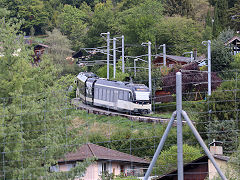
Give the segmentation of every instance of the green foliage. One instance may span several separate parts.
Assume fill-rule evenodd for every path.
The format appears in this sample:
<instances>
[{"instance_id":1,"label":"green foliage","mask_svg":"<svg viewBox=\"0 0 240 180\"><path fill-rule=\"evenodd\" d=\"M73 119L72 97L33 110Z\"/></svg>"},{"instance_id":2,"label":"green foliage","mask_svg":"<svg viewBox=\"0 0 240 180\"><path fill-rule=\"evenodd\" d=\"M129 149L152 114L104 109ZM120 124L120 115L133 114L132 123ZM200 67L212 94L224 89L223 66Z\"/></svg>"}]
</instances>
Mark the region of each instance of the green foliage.
<instances>
[{"instance_id":1,"label":"green foliage","mask_svg":"<svg viewBox=\"0 0 240 180\"><path fill-rule=\"evenodd\" d=\"M240 13L239 15L240 9L240 0L236 0L235 5L234 3L234 7L233 7L228 10L230 21L228 25L232 26L230 27L236 30L239 30L240 28Z\"/></svg>"},{"instance_id":2,"label":"green foliage","mask_svg":"<svg viewBox=\"0 0 240 180\"><path fill-rule=\"evenodd\" d=\"M71 43L69 39L65 36L57 29L53 29L52 33L47 31L48 36L45 40L45 44L46 44L49 46L48 51L48 57L49 55L51 59L52 57L53 62L57 68L61 71L62 71L62 74L72 73L74 74L76 69L79 68L71 57L73 51L69 48L71 47L70 43Z\"/></svg>"},{"instance_id":3,"label":"green foliage","mask_svg":"<svg viewBox=\"0 0 240 180\"><path fill-rule=\"evenodd\" d=\"M121 66L122 68L122 62L119 60L116 64L116 69L115 80L113 77L113 66L109 66L109 76L111 80L123 81L128 77L129 77L128 73L122 73ZM97 70L97 75L102 78L107 78L107 65L105 65L103 66Z\"/></svg>"},{"instance_id":4,"label":"green foliage","mask_svg":"<svg viewBox=\"0 0 240 180\"><path fill-rule=\"evenodd\" d=\"M0 159L2 163L0 167L8 171L4 171L6 179L39 179L39 177L55 177L56 174L48 174L49 167L52 165L66 153L73 150L73 147L65 146L68 144L81 144L81 139L76 137L76 130L73 128L69 128L71 124L71 111L67 111L70 107L68 95L65 90L70 83L71 77L60 77L59 72L55 67L52 62L47 56L43 56L41 63L37 66L33 66L31 62L31 52L23 41L23 37L19 29L21 24L9 22L0 24L1 31L0 40L2 43L2 53L4 55L0 57L0 82L3 88L1 88L0 111L3 115L0 119L1 125L0 132L1 130L0 139L2 143L0 149L4 154ZM78 173L84 170L84 166L88 164L88 161L71 172L73 178Z\"/></svg>"},{"instance_id":5,"label":"green foliage","mask_svg":"<svg viewBox=\"0 0 240 180\"><path fill-rule=\"evenodd\" d=\"M232 56L230 48L225 46L224 43L228 40L233 37L233 31L229 29L229 30L224 31L221 33L220 34L217 39L212 42L211 55L211 67L213 72L216 72L223 71L229 68L230 66L230 64L233 60L233 56Z\"/></svg>"},{"instance_id":6,"label":"green foliage","mask_svg":"<svg viewBox=\"0 0 240 180\"><path fill-rule=\"evenodd\" d=\"M201 42L202 36L202 27L197 23L191 19L189 19L182 17L177 16L175 17L168 17L163 20L163 21L159 22L156 28L157 28L157 34L156 36L157 44L167 44L167 53L170 54L182 55L184 52L191 51L193 47L194 48L197 48L200 53L202 48Z\"/></svg>"},{"instance_id":7,"label":"green foliage","mask_svg":"<svg viewBox=\"0 0 240 180\"><path fill-rule=\"evenodd\" d=\"M228 6L227 0L218 0L215 5L214 12L214 16L213 33L214 37L217 37L221 31L222 32L225 29L228 22L227 16L227 12Z\"/></svg>"},{"instance_id":8,"label":"green foliage","mask_svg":"<svg viewBox=\"0 0 240 180\"><path fill-rule=\"evenodd\" d=\"M177 169L177 146L175 145L173 146L171 146L168 150L162 151L156 163L156 169L152 172L156 171L158 175L162 175L167 173L173 170ZM184 163L187 163L197 159L197 158L201 157L201 153L200 149L195 147L184 144L183 147L183 159Z\"/></svg>"}]
</instances>

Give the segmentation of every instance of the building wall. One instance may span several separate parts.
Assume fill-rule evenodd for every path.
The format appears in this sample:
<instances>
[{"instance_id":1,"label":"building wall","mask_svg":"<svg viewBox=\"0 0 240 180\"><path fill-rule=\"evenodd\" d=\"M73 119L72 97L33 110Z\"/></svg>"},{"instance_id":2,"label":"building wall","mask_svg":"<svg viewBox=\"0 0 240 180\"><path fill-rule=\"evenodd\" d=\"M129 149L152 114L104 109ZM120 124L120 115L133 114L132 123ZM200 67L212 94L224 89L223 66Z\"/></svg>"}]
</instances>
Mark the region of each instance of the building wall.
<instances>
[{"instance_id":1,"label":"building wall","mask_svg":"<svg viewBox=\"0 0 240 180\"><path fill-rule=\"evenodd\" d=\"M216 178L218 175L218 173L214 166L210 160L208 160L209 176L209 180L210 180L214 179L214 177ZM222 160L216 159L215 157L215 160L218 165L222 171L224 173L225 173L227 166L227 162Z\"/></svg>"}]
</instances>

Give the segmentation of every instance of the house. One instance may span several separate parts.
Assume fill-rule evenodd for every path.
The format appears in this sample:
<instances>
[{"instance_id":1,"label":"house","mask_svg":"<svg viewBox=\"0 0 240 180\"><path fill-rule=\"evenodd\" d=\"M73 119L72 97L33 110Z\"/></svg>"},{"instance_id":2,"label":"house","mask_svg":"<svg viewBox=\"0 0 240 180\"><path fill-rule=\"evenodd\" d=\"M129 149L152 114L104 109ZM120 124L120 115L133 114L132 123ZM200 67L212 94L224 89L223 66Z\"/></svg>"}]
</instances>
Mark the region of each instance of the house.
<instances>
[{"instance_id":1,"label":"house","mask_svg":"<svg viewBox=\"0 0 240 180\"><path fill-rule=\"evenodd\" d=\"M127 176L129 175L140 176L144 176L145 170L149 167L150 162L144 159L131 155L114 150L105 147L90 143L83 145L74 152L66 154L64 158L59 160L57 165L50 167L51 171L68 171L75 166L76 162L82 161L88 158L94 157L98 159L86 169L85 176L80 179L87 180L98 180L102 173L107 171L108 173L112 173L115 175L119 175L122 173Z\"/></svg>"},{"instance_id":2,"label":"house","mask_svg":"<svg viewBox=\"0 0 240 180\"><path fill-rule=\"evenodd\" d=\"M166 55L166 66L172 68L173 66L177 64L180 65L184 65L191 62L191 58L189 57L180 56L172 55ZM159 66L163 66L163 54L160 54L160 55L156 57L153 61L153 64L158 67Z\"/></svg>"},{"instance_id":3,"label":"house","mask_svg":"<svg viewBox=\"0 0 240 180\"><path fill-rule=\"evenodd\" d=\"M218 174L215 168L212 163L208 158L209 157L205 155L191 162L184 165L184 180L204 180L208 178L211 180L215 179L218 175ZM222 154L223 150L222 151L222 146L217 146L213 145L215 146L210 146L210 151L212 154L216 162L219 166L223 172L226 171L227 167L227 162L228 162L230 158ZM177 170L175 170L167 174L157 178L154 180L177 180L178 178L177 174Z\"/></svg>"},{"instance_id":4,"label":"house","mask_svg":"<svg viewBox=\"0 0 240 180\"><path fill-rule=\"evenodd\" d=\"M240 37L236 36L233 37L224 44L225 46L229 46L231 48L233 56L234 55L235 55L239 53L240 53Z\"/></svg>"},{"instance_id":5,"label":"house","mask_svg":"<svg viewBox=\"0 0 240 180\"><path fill-rule=\"evenodd\" d=\"M48 47L47 45L42 44L38 44L34 46L34 58L33 56L34 60L35 65L36 64L40 62L41 55L45 52Z\"/></svg>"}]
</instances>

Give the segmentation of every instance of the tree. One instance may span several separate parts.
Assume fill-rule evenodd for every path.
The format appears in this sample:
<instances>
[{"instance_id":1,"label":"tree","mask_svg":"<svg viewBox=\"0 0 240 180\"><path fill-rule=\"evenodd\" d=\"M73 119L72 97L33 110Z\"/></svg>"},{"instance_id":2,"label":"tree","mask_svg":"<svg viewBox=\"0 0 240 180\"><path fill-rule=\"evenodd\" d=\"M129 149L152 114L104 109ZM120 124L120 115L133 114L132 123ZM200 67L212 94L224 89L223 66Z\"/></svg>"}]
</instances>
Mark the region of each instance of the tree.
<instances>
[{"instance_id":1,"label":"tree","mask_svg":"<svg viewBox=\"0 0 240 180\"><path fill-rule=\"evenodd\" d=\"M126 43L133 44L140 44L143 42L151 41L154 47L156 40L156 29L155 27L158 21L159 22L162 18L162 3L158 1L154 0L147 0L141 3L140 3L136 6L122 12L119 12L117 16L118 20L115 24L115 28L121 29L120 30L120 32L125 35L125 39ZM133 54L134 55L138 55L144 51L138 47L131 47L133 48L128 48L129 53Z\"/></svg>"},{"instance_id":2,"label":"tree","mask_svg":"<svg viewBox=\"0 0 240 180\"><path fill-rule=\"evenodd\" d=\"M0 152L5 155L0 157L1 163L0 167L3 169L3 175L5 179L39 179L39 177L46 179L50 178L55 179L59 174L49 172L49 167L54 164L66 153L75 149L71 146L65 146L68 144L81 144L81 138L76 137L76 131L71 125L71 111L68 111L69 105L68 95L65 90L71 83L64 78L60 78L59 72L55 67L52 62L47 56L43 56L41 63L37 66L32 66L31 61L32 57L31 54L32 50L27 47L23 40L23 35L19 30L21 23L14 24L11 19L7 22L3 23L3 19L1 19L0 26L1 33L0 38L3 56L0 57L0 82L3 88L1 87L0 112L5 115L0 117L1 127L0 141L3 142L0 146ZM89 162L85 161L84 166L77 165L76 169L72 169L71 174L62 173L62 177L74 178L77 174L82 174L86 166Z\"/></svg>"},{"instance_id":3,"label":"tree","mask_svg":"<svg viewBox=\"0 0 240 180\"><path fill-rule=\"evenodd\" d=\"M172 16L177 15L189 17L192 17L194 12L193 11L193 5L190 0L166 0L164 6L165 10L164 10L167 15Z\"/></svg>"},{"instance_id":4,"label":"tree","mask_svg":"<svg viewBox=\"0 0 240 180\"><path fill-rule=\"evenodd\" d=\"M185 52L193 50L191 49L193 48L197 48L200 53L202 49L201 41L202 39L202 32L203 28L202 26L191 19L188 19L184 17L175 16L177 17L167 17L158 22L158 23L156 27L156 44L166 44L167 50L167 54L181 55Z\"/></svg>"},{"instance_id":5,"label":"tree","mask_svg":"<svg viewBox=\"0 0 240 180\"><path fill-rule=\"evenodd\" d=\"M233 37L234 33L231 29L221 32L216 40L212 41L211 54L211 67L213 72L218 72L223 71L229 68L230 67L230 63L233 61L233 57L231 53L231 49L223 44L229 40L229 39Z\"/></svg>"},{"instance_id":6,"label":"tree","mask_svg":"<svg viewBox=\"0 0 240 180\"><path fill-rule=\"evenodd\" d=\"M68 73L74 73L74 69L76 65L72 58L71 59L72 53L73 51L69 48L71 47L70 43L70 40L65 36L57 29L53 29L52 33L47 31L48 37L45 39L45 43L49 46L48 53L51 58L52 58L53 62L56 66L58 68L62 71L63 74ZM70 60L67 60L68 56Z\"/></svg>"},{"instance_id":7,"label":"tree","mask_svg":"<svg viewBox=\"0 0 240 180\"><path fill-rule=\"evenodd\" d=\"M234 5L234 7L233 7L228 10L230 21L229 23L230 27L236 30L240 30L240 12L239 14L240 10L240 0L238 0Z\"/></svg>"},{"instance_id":8,"label":"tree","mask_svg":"<svg viewBox=\"0 0 240 180\"><path fill-rule=\"evenodd\" d=\"M180 71L180 68L182 71L182 88L183 94L185 94L187 99L188 98L193 99L193 97L189 94L195 93L206 92L208 87L208 74L209 73L200 71L199 68L198 63L190 63L190 64L178 67L175 68L177 69L174 69L167 75L163 77L163 90L168 91L174 94L176 93L176 72ZM221 80L217 75L216 73L212 73L211 76L212 84L211 86L213 91L220 85L221 81ZM201 96L204 97L204 94Z\"/></svg>"},{"instance_id":9,"label":"tree","mask_svg":"<svg viewBox=\"0 0 240 180\"><path fill-rule=\"evenodd\" d=\"M228 22L227 13L228 6L227 1L228 0L218 0L216 3L214 10L214 18L213 29L213 33L214 37L217 37L221 31L222 32L224 30Z\"/></svg>"},{"instance_id":10,"label":"tree","mask_svg":"<svg viewBox=\"0 0 240 180\"><path fill-rule=\"evenodd\" d=\"M155 171L158 175L162 175L167 173L171 171L176 169L177 165L177 147L175 144L173 147L172 145L169 149L162 151L156 163L156 167L157 166L153 172ZM183 159L184 163L187 163L197 159L197 158L201 157L201 153L200 149L195 147L184 144L183 147Z\"/></svg>"}]
</instances>

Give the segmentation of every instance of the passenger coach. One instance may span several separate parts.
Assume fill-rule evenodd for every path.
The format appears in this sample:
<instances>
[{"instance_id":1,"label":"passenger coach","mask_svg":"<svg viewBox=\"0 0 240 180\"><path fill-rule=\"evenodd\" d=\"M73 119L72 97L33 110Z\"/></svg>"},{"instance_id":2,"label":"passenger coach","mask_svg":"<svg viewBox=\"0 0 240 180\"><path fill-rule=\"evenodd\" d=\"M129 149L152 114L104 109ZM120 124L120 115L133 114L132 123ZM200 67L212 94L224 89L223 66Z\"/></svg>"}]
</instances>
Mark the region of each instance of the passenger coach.
<instances>
[{"instance_id":1,"label":"passenger coach","mask_svg":"<svg viewBox=\"0 0 240 180\"><path fill-rule=\"evenodd\" d=\"M84 103L92 105L111 109L123 112L129 112L136 113L145 114L149 113L151 109L150 96L150 92L147 86L140 84L134 84L126 82L114 81L98 78L95 74L91 73L80 73L77 77L77 86L76 97L81 99Z\"/></svg>"}]
</instances>

